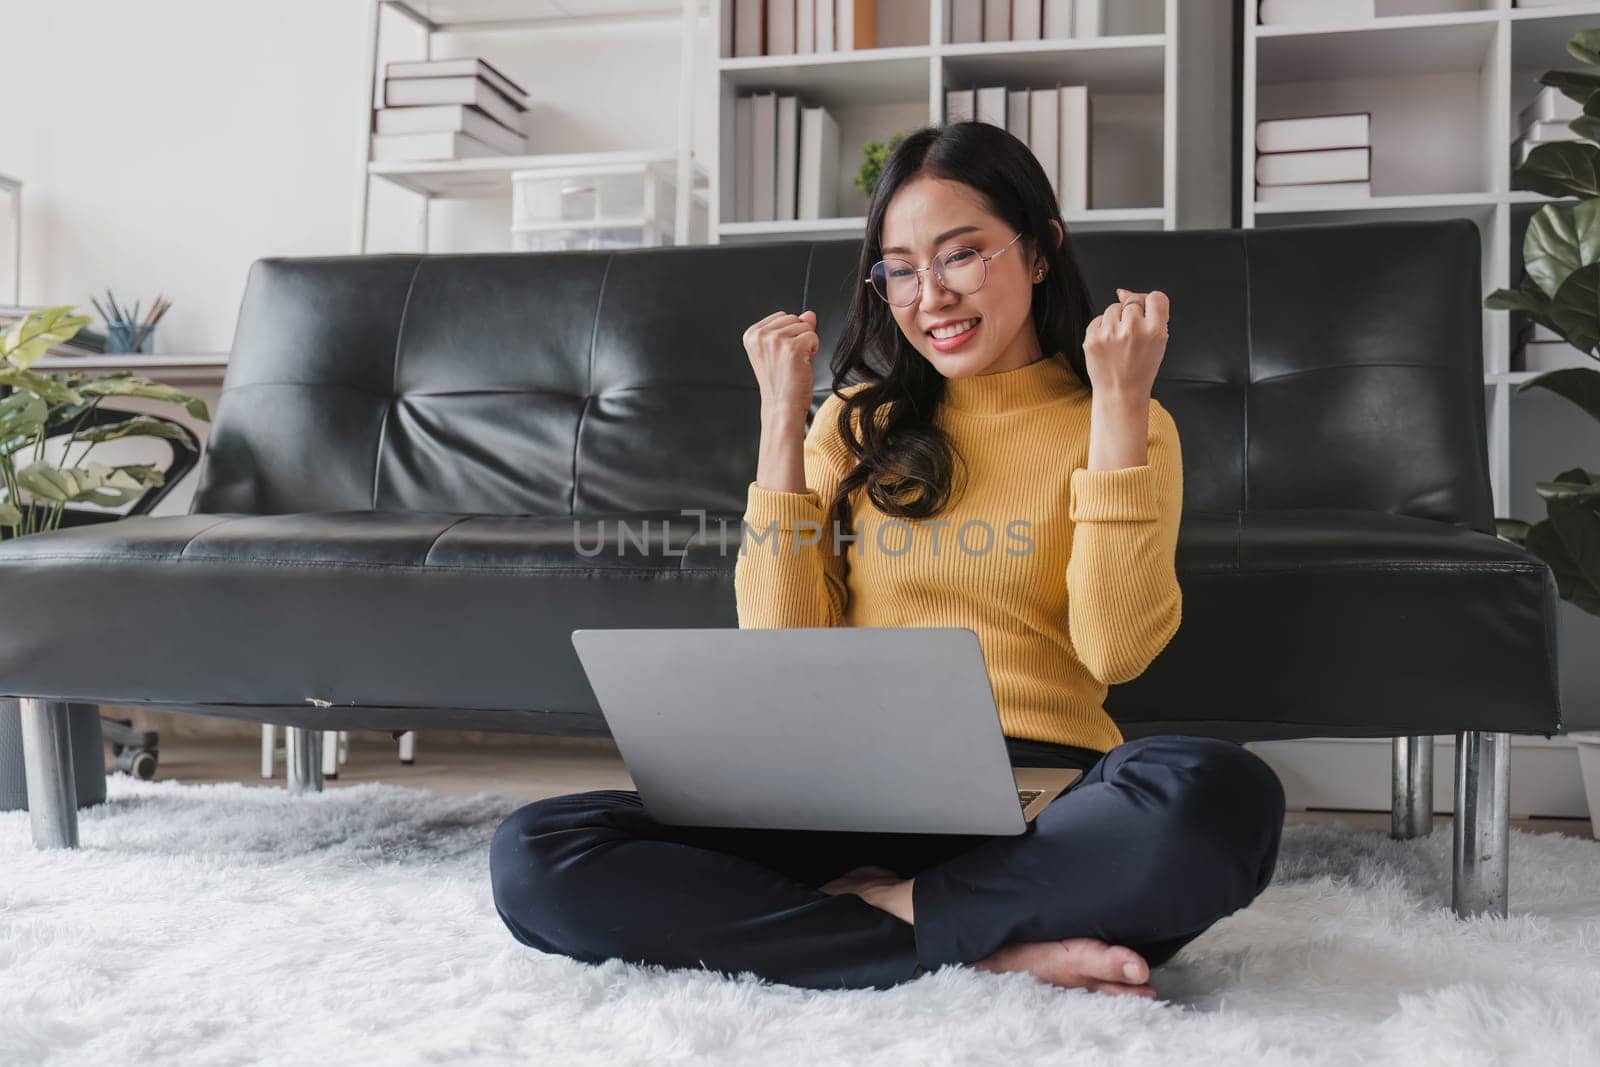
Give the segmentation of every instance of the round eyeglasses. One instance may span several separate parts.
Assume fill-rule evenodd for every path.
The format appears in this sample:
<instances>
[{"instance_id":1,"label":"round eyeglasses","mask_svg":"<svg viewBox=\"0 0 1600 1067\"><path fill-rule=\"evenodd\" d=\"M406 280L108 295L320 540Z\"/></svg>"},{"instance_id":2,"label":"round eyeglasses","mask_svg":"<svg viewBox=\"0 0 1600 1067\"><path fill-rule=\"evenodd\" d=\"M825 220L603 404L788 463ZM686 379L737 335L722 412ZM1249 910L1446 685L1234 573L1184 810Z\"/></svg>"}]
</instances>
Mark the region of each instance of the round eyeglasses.
<instances>
[{"instance_id":1,"label":"round eyeglasses","mask_svg":"<svg viewBox=\"0 0 1600 1067\"><path fill-rule=\"evenodd\" d=\"M920 296L923 272L933 270L942 286L960 295L968 295L977 291L986 282L988 262L1002 254L1023 235L1019 232L1004 246L989 256L983 256L975 249L963 246L949 249L936 255L928 267L918 268L908 261L897 258L884 259L874 264L865 280L883 300L895 307L905 307L915 302Z\"/></svg>"}]
</instances>

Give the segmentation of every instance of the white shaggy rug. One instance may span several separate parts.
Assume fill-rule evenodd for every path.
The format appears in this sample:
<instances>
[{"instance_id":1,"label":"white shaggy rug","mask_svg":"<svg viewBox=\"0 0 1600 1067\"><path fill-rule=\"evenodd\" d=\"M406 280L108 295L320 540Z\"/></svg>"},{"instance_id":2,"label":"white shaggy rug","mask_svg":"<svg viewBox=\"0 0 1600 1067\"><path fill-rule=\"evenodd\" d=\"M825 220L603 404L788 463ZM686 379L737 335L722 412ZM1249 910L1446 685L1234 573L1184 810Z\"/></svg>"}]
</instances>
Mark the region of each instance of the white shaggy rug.
<instances>
[{"instance_id":1,"label":"white shaggy rug","mask_svg":"<svg viewBox=\"0 0 1600 1067\"><path fill-rule=\"evenodd\" d=\"M516 944L493 910L487 868L489 838L516 801L488 794L461 799L388 784L358 784L293 799L280 787L150 783L114 774L107 803L80 812L80 851L34 851L25 812L0 812L0 1064L527 1063L1110 1064L1600 1063L1600 842L1512 831L1510 918L1458 921L1448 913L1450 827L1417 841L1393 842L1384 832L1300 826L1286 828L1275 882L1252 906L1219 922L1151 977L1160 1001L1057 989L1023 975L992 975L954 966L887 991L814 991L697 971L579 963Z\"/></svg>"}]
</instances>

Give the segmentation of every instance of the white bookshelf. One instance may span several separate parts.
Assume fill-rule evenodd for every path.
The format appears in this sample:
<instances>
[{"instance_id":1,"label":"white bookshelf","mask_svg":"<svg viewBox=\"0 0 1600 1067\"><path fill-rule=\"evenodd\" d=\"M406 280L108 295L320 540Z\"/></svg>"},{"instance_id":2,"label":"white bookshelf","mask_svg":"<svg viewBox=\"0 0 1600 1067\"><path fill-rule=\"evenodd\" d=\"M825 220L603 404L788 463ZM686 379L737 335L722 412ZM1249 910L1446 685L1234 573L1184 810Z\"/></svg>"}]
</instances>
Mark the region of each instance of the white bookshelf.
<instances>
[{"instance_id":1,"label":"white bookshelf","mask_svg":"<svg viewBox=\"0 0 1600 1067\"><path fill-rule=\"evenodd\" d=\"M1482 240L1482 295L1511 286L1520 269L1522 240L1530 218L1550 197L1510 188L1516 115L1542 88L1536 80L1545 70L1583 67L1564 47L1574 31L1600 26L1600 3L1588 2L1541 8L1515 8L1509 0L1376 0L1378 17L1368 23L1318 26L1260 26L1256 20L1257 0L1240 0L1244 15L1241 160L1239 169L1243 227L1366 220L1468 217L1478 226ZM1255 127L1258 120L1343 111L1371 111L1371 198L1301 202L1255 203ZM1490 465L1496 516L1511 516L1513 387L1536 374L1511 371L1510 312L1483 309L1483 354Z\"/></svg>"},{"instance_id":2,"label":"white bookshelf","mask_svg":"<svg viewBox=\"0 0 1600 1067\"><path fill-rule=\"evenodd\" d=\"M575 26L624 26L640 22L679 24L679 75L678 79L673 218L674 244L687 244L694 231L695 206L707 213L710 176L693 152L693 106L696 69L695 44L700 20L713 11L717 0L366 0L366 59L363 75L371 107L363 109L353 248L359 254L368 251L370 182L386 181L420 197L419 245L428 250L428 207L435 198L511 197L513 170L605 166L657 159L659 152L647 150L502 155L446 160L383 162L371 160L372 113L383 104L384 63L397 57L385 45L399 24L411 27L415 47L405 49L407 59L433 59L436 35L503 33ZM506 74L525 88L534 103L541 98L540 80L507 64ZM538 132L525 130L534 140Z\"/></svg>"},{"instance_id":3,"label":"white bookshelf","mask_svg":"<svg viewBox=\"0 0 1600 1067\"><path fill-rule=\"evenodd\" d=\"M878 0L877 47L853 51L735 58L718 10L717 119L711 168L710 223L713 242L864 235L867 199L853 180L862 163L861 145L922 126L944 123L945 90L995 84L1017 89L1087 84L1091 99L1091 199L1088 211L1066 214L1068 225L1077 229L1108 228L1175 229L1182 225L1228 225L1230 191L1225 175L1229 141L1229 106L1225 86L1218 92L1217 65L1227 72L1227 7L1209 0L1105 0L1101 37L949 44L947 0ZM832 219L756 221L735 218L735 100L740 96L769 91L798 95L803 106L826 106L840 126L839 217ZM1183 41L1207 50L1180 64ZM1180 200L1180 187L1188 181L1202 188Z\"/></svg>"}]
</instances>

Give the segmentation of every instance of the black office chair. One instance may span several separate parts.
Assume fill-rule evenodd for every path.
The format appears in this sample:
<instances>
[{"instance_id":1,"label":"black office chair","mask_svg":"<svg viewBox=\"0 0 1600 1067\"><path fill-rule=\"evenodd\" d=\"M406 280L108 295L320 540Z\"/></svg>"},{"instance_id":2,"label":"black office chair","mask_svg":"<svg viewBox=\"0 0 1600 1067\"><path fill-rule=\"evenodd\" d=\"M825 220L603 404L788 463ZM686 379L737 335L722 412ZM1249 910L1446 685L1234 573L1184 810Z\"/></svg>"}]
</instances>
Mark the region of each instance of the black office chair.
<instances>
[{"instance_id":1,"label":"black office chair","mask_svg":"<svg viewBox=\"0 0 1600 1067\"><path fill-rule=\"evenodd\" d=\"M148 489L120 512L65 505L60 516L60 527L79 526L115 521L135 515L148 514L200 461L200 441L188 427L173 419L149 413L138 413L167 424L179 437L178 442L164 437L173 456L163 470L163 483ZM145 780L154 779L159 751L158 732L135 730L130 719L113 719L101 716L102 735L110 743L120 770ZM45 439L67 436L80 429L123 422L133 413L97 405L84 411L62 409L45 426ZM17 502L19 510L41 514L45 507ZM0 541L12 536L11 527L0 526ZM13 390L4 386L0 391L1 399Z\"/></svg>"}]
</instances>

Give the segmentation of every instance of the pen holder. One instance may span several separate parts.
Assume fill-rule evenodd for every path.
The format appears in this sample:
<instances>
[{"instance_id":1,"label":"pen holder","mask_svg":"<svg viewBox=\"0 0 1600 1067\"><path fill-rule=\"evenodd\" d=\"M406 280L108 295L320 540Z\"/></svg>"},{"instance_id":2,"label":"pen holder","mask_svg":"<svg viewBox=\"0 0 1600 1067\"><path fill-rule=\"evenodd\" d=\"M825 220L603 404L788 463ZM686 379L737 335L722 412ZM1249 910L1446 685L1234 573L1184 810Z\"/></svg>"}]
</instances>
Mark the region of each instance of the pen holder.
<instances>
[{"instance_id":1,"label":"pen holder","mask_svg":"<svg viewBox=\"0 0 1600 1067\"><path fill-rule=\"evenodd\" d=\"M149 354L151 350L154 328L139 324L120 322L107 323L106 354Z\"/></svg>"}]
</instances>

